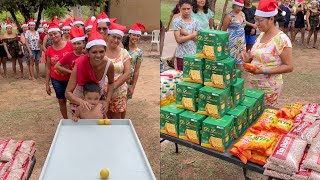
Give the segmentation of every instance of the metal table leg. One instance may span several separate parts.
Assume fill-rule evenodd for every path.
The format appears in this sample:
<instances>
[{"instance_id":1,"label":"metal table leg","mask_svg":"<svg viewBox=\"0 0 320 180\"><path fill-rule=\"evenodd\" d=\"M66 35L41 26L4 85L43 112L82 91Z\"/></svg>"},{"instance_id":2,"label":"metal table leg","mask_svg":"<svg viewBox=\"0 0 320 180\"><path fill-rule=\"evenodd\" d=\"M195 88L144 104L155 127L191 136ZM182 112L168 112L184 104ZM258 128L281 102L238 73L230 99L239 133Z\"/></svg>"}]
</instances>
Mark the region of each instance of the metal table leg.
<instances>
[{"instance_id":1,"label":"metal table leg","mask_svg":"<svg viewBox=\"0 0 320 180\"><path fill-rule=\"evenodd\" d=\"M178 145L179 144L175 143L176 153L178 153Z\"/></svg>"},{"instance_id":2,"label":"metal table leg","mask_svg":"<svg viewBox=\"0 0 320 180\"><path fill-rule=\"evenodd\" d=\"M252 180L248 177L247 176L247 169L244 167L242 167L245 180Z\"/></svg>"}]
</instances>

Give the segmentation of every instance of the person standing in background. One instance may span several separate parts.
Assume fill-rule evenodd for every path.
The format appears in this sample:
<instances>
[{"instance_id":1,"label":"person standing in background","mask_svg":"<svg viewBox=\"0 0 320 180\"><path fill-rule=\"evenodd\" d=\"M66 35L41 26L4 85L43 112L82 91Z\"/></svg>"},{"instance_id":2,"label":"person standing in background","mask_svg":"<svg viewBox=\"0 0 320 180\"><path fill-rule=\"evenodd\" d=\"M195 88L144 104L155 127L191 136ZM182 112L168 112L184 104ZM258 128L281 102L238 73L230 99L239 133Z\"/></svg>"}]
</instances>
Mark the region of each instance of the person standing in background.
<instances>
[{"instance_id":1,"label":"person standing in background","mask_svg":"<svg viewBox=\"0 0 320 180\"><path fill-rule=\"evenodd\" d=\"M309 31L307 39L307 47L310 48L316 48L317 35L318 33L320 20L318 8L318 2L315 0L313 0L311 3L311 8L307 11L306 15L307 27L308 31ZM314 42L312 47L310 46L309 45L310 39L313 33L314 37Z\"/></svg>"},{"instance_id":2,"label":"person standing in background","mask_svg":"<svg viewBox=\"0 0 320 180\"><path fill-rule=\"evenodd\" d=\"M244 6L242 10L245 15L246 21L252 24L252 26L248 25L246 25L244 29L245 31L245 35L246 51L251 50L252 47L256 39L256 33L257 25L255 25L255 18L254 20L255 15L256 7L252 5L252 1L254 0L245 0L244 2Z\"/></svg>"},{"instance_id":3,"label":"person standing in background","mask_svg":"<svg viewBox=\"0 0 320 180\"><path fill-rule=\"evenodd\" d=\"M284 3L283 3L278 7L282 8L280 9L285 12L285 18L284 29L284 33L288 35L289 29L289 25L291 14L292 12L293 14L293 9L291 5L290 4L290 0L285 0Z\"/></svg>"},{"instance_id":4,"label":"person standing in background","mask_svg":"<svg viewBox=\"0 0 320 180\"><path fill-rule=\"evenodd\" d=\"M6 64L7 54L4 47L3 38L3 34L0 33L0 79L2 77L1 68L1 63L3 66L3 68L4 74L2 75L6 76ZM0 26L0 31L1 33L1 24Z\"/></svg>"},{"instance_id":5,"label":"person standing in background","mask_svg":"<svg viewBox=\"0 0 320 180\"><path fill-rule=\"evenodd\" d=\"M296 11L295 28L292 40L293 43L295 43L295 39L298 32L301 32L301 45L304 46L305 34L305 27L304 16L306 11L305 10L305 1L302 1L298 6L296 10Z\"/></svg>"},{"instance_id":6,"label":"person standing in background","mask_svg":"<svg viewBox=\"0 0 320 180\"><path fill-rule=\"evenodd\" d=\"M209 0L194 0L193 5L193 10L191 14L191 17L199 22L200 30L213 29L214 27L214 14L209 8Z\"/></svg>"},{"instance_id":7,"label":"person standing in background","mask_svg":"<svg viewBox=\"0 0 320 180\"><path fill-rule=\"evenodd\" d=\"M174 35L175 39L178 44L176 54L177 70L183 71L183 57L188 54L195 54L196 52L196 43L197 31L199 31L200 27L197 21L191 17L192 6L192 2L189 0L181 0L180 3L181 16L175 18L173 23L174 27Z\"/></svg>"}]
</instances>

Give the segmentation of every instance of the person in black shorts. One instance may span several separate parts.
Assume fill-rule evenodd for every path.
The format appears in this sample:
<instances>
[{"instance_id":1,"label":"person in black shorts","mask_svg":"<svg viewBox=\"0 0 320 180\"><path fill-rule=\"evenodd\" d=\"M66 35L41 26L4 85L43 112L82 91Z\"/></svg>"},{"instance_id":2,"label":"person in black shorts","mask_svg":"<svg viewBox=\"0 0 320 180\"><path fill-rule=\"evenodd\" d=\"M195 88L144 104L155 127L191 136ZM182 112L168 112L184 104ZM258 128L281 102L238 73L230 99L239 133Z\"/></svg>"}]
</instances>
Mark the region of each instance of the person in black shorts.
<instances>
[{"instance_id":1,"label":"person in black shorts","mask_svg":"<svg viewBox=\"0 0 320 180\"><path fill-rule=\"evenodd\" d=\"M290 19L291 13L293 13L293 9L291 5L290 4L290 0L285 0L284 3L279 6L281 10L285 12L285 14L284 19L285 19L283 32L287 34L288 36L288 32L289 28L288 30Z\"/></svg>"},{"instance_id":2,"label":"person in black shorts","mask_svg":"<svg viewBox=\"0 0 320 180\"><path fill-rule=\"evenodd\" d=\"M293 44L295 41L296 36L298 32L301 32L301 45L304 46L305 32L305 25L304 18L305 12L304 1L297 7L296 14L296 18L294 27L295 27L294 33L292 39Z\"/></svg>"},{"instance_id":3,"label":"person in black shorts","mask_svg":"<svg viewBox=\"0 0 320 180\"><path fill-rule=\"evenodd\" d=\"M6 65L7 59L7 54L4 48L3 40L3 36L4 35L0 34L0 76L1 74L1 63L3 66L3 72L4 70L3 76L5 77L7 73ZM0 31L1 33L1 28L2 28L0 24Z\"/></svg>"},{"instance_id":4,"label":"person in black shorts","mask_svg":"<svg viewBox=\"0 0 320 180\"><path fill-rule=\"evenodd\" d=\"M242 10L245 15L246 19L246 21L254 25L255 26L252 26L246 25L244 29L245 30L245 34L246 50L251 50L252 47L256 40L256 31L257 27L255 24L255 18L254 20L255 15L256 7L252 5L252 1L254 0L245 0L244 2L244 6Z\"/></svg>"}]
</instances>

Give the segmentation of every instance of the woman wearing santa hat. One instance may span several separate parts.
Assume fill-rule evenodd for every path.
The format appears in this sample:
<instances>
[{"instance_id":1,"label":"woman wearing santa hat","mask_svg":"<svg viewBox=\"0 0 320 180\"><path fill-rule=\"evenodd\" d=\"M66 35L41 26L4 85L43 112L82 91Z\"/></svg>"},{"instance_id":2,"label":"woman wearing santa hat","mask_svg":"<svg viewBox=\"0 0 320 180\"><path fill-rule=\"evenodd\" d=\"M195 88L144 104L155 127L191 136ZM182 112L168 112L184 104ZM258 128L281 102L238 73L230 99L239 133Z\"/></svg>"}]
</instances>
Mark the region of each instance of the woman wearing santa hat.
<instances>
[{"instance_id":1,"label":"woman wearing santa hat","mask_svg":"<svg viewBox=\"0 0 320 180\"><path fill-rule=\"evenodd\" d=\"M142 32L142 28L145 32L147 30L146 29L144 25L140 23L136 23L130 28L128 37L124 40L124 47L129 53L131 57L131 66L130 77L127 82L128 86L127 99L132 99L132 98L137 81L139 76L140 68L142 61L143 51L138 47L138 43L140 39Z\"/></svg>"},{"instance_id":2,"label":"woman wearing santa hat","mask_svg":"<svg viewBox=\"0 0 320 180\"><path fill-rule=\"evenodd\" d=\"M22 44L22 48L21 46L23 54L22 62L25 61L25 62L29 62L30 58L29 50L28 49L26 44L26 40L25 36L27 31L28 31L28 24L24 23L21 25L22 31L20 35L20 41Z\"/></svg>"},{"instance_id":3,"label":"woman wearing santa hat","mask_svg":"<svg viewBox=\"0 0 320 180\"><path fill-rule=\"evenodd\" d=\"M307 11L306 15L307 27L308 31L309 31L307 39L307 47L310 48L316 48L317 34L318 34L320 19L318 8L318 1L314 0L312 0L311 4L311 8ZM309 46L310 39L312 35L314 35L314 39L313 46Z\"/></svg>"},{"instance_id":4,"label":"woman wearing santa hat","mask_svg":"<svg viewBox=\"0 0 320 180\"><path fill-rule=\"evenodd\" d=\"M45 50L47 49L43 49L44 45L44 38L47 36L48 32L49 23L47 22L42 22L42 26L44 30L40 35L39 41L38 43L41 50L41 55L40 62L46 63L44 62L46 62L45 59Z\"/></svg>"},{"instance_id":5,"label":"woman wearing santa hat","mask_svg":"<svg viewBox=\"0 0 320 180\"><path fill-rule=\"evenodd\" d=\"M13 61L12 62L12 63L14 75L17 79L16 72L16 60L18 59L19 64L20 68L20 73L21 71L20 77L23 78L23 67L22 60L23 54L21 50L19 40L17 34L12 31L12 26L9 20L7 20L6 25L6 32L3 37L4 43L4 47L7 54L8 59ZM4 77L6 77L6 69L4 73ZM3 64L4 68L6 67L5 64Z\"/></svg>"},{"instance_id":6,"label":"woman wearing santa hat","mask_svg":"<svg viewBox=\"0 0 320 180\"><path fill-rule=\"evenodd\" d=\"M109 28L108 33L107 43L108 45L106 49L106 57L113 63L115 71L114 72L114 80L115 78L114 87L114 91L109 107L108 117L114 119L123 119L125 116L127 101L127 91L128 87L126 82L130 76L130 64L131 58L127 50L118 46L121 44L124 34L126 30L126 27L115 23L111 23Z\"/></svg>"},{"instance_id":7,"label":"woman wearing santa hat","mask_svg":"<svg viewBox=\"0 0 320 180\"><path fill-rule=\"evenodd\" d=\"M242 0L233 0L233 9L230 13L226 15L223 22L222 29L224 31L228 30L229 34L230 46L230 57L235 59L236 61L237 68L239 69L241 68L241 64L243 64L243 61L241 53L246 50L245 37L245 32L244 28L246 25L250 26L254 28L257 28L255 24L250 23L246 21L245 15L242 11L244 5L244 1Z\"/></svg>"},{"instance_id":8,"label":"woman wearing santa hat","mask_svg":"<svg viewBox=\"0 0 320 180\"><path fill-rule=\"evenodd\" d=\"M97 27L97 31L104 37L105 41L107 41L108 33L108 29L110 25L110 20L106 13L103 12L101 13L97 16L97 23L98 23Z\"/></svg>"},{"instance_id":9,"label":"woman wearing santa hat","mask_svg":"<svg viewBox=\"0 0 320 180\"><path fill-rule=\"evenodd\" d=\"M261 0L255 13L255 21L261 33L253 46L251 51L245 52L243 54L244 62L253 64L258 68L255 70L249 70L249 80L251 87L265 91L265 101L266 105L274 106L278 103L279 96L282 90L283 82L282 73L288 73L293 71L292 54L292 45L290 40L287 35L276 27L276 16L278 12L278 2L275 0Z\"/></svg>"},{"instance_id":10,"label":"woman wearing santa hat","mask_svg":"<svg viewBox=\"0 0 320 180\"><path fill-rule=\"evenodd\" d=\"M63 23L62 28L61 28L63 32L62 37L63 40L66 41L70 41L70 33L72 22L73 21L69 18L67 18Z\"/></svg>"},{"instance_id":11,"label":"woman wearing santa hat","mask_svg":"<svg viewBox=\"0 0 320 180\"><path fill-rule=\"evenodd\" d=\"M41 54L38 42L39 42L40 37L39 33L35 30L35 23L33 19L31 18L28 22L29 29L26 33L25 35L26 41L26 45L29 51L30 57L29 61L27 61L27 63L29 71L29 79L34 80L35 78L35 77L40 79L39 68L39 63ZM34 65L35 63L36 72L36 76L34 73Z\"/></svg>"},{"instance_id":12,"label":"woman wearing santa hat","mask_svg":"<svg viewBox=\"0 0 320 180\"><path fill-rule=\"evenodd\" d=\"M92 29L88 41L86 45L87 55L79 57L75 60L75 64L72 71L66 91L65 95L70 102L87 110L91 110L94 106L88 102L83 99L83 87L86 83L93 82L97 83L101 88L101 100L103 105L102 112L106 115L108 111L109 103L112 96L114 85L114 67L111 61L105 56L106 50L106 43L103 37L100 33L96 31L96 23Z\"/></svg>"},{"instance_id":13,"label":"woman wearing santa hat","mask_svg":"<svg viewBox=\"0 0 320 180\"><path fill-rule=\"evenodd\" d=\"M68 41L64 41L61 36L61 31L59 27L56 23L52 23L49 25L49 29L48 31L49 35L53 42L53 45L49 47L46 51L47 60L46 63L46 90L48 95L51 95L51 89L49 84L51 80L51 82L55 91L59 104L60 108L60 111L64 119L68 119L67 112L66 100L65 96L65 92L68 82L70 76L71 75L67 73L59 70L55 68L55 64L60 60L68 53L73 51L72 43Z\"/></svg>"}]
</instances>

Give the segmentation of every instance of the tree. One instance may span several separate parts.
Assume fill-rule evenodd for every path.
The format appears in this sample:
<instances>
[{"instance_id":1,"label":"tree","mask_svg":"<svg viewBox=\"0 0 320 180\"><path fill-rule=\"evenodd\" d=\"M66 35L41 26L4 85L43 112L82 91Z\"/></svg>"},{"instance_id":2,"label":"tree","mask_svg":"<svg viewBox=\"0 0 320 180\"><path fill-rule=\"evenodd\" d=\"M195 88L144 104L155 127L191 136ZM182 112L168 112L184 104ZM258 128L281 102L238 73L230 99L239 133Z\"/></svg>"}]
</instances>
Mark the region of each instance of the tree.
<instances>
[{"instance_id":1,"label":"tree","mask_svg":"<svg viewBox=\"0 0 320 180\"><path fill-rule=\"evenodd\" d=\"M67 12L67 8L55 6L53 7L51 7L44 10L44 15L48 20L52 20L54 16L57 16L59 19L64 17L64 16Z\"/></svg>"},{"instance_id":2,"label":"tree","mask_svg":"<svg viewBox=\"0 0 320 180\"><path fill-rule=\"evenodd\" d=\"M228 4L228 0L225 0L225 2L223 10L223 15L222 13L220 24L218 29L221 29L223 22L224 19L226 14L226 9Z\"/></svg>"}]
</instances>

